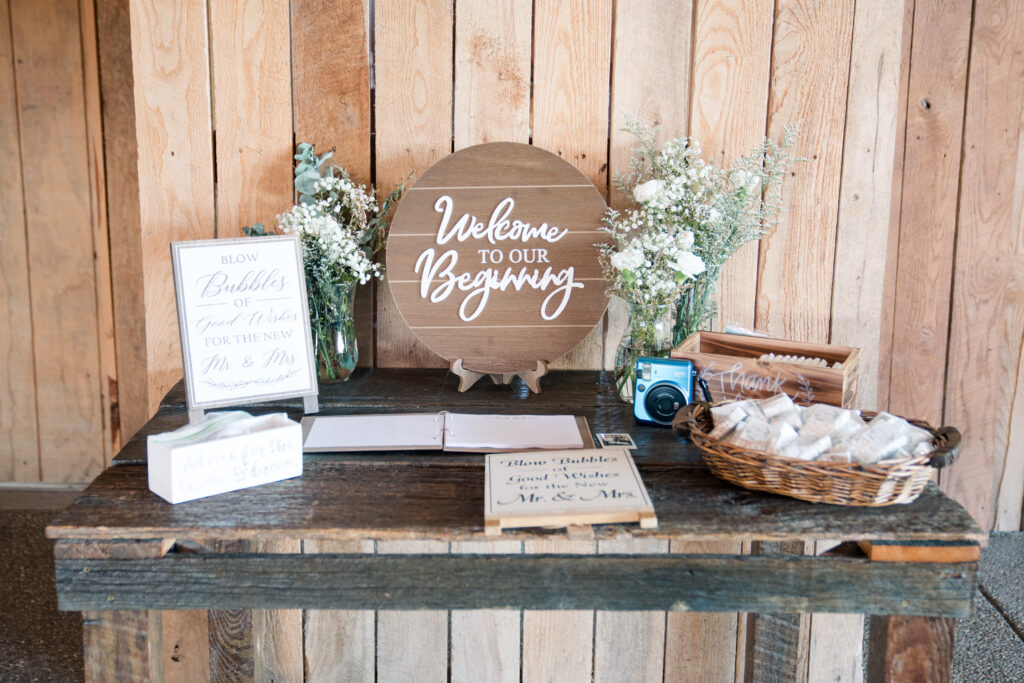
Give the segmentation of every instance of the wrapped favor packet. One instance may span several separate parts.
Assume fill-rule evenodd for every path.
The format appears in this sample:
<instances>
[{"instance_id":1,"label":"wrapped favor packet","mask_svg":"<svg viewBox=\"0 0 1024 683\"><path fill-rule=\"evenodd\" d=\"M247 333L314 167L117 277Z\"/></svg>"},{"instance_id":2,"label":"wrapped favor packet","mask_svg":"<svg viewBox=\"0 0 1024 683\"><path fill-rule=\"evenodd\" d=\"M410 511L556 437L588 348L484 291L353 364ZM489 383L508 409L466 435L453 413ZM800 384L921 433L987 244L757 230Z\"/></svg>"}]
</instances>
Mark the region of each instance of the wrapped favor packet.
<instances>
[{"instance_id":1,"label":"wrapped favor packet","mask_svg":"<svg viewBox=\"0 0 1024 683\"><path fill-rule=\"evenodd\" d=\"M767 421L751 416L746 419L725 438L726 441L744 449L763 452L767 450L771 437L771 428Z\"/></svg>"},{"instance_id":2,"label":"wrapped favor packet","mask_svg":"<svg viewBox=\"0 0 1024 683\"><path fill-rule=\"evenodd\" d=\"M772 424L786 424L796 430L800 430L804 424L799 406L794 405L792 409L776 416L771 420Z\"/></svg>"},{"instance_id":3,"label":"wrapped favor packet","mask_svg":"<svg viewBox=\"0 0 1024 683\"><path fill-rule=\"evenodd\" d=\"M786 413L793 411L796 407L791 398L786 393L779 393L772 396L758 400L756 403L769 421L773 420L777 417Z\"/></svg>"},{"instance_id":4,"label":"wrapped favor packet","mask_svg":"<svg viewBox=\"0 0 1024 683\"><path fill-rule=\"evenodd\" d=\"M712 438L720 440L728 434L748 416L742 406L735 403L729 403L718 406L712 407L711 410L714 420L714 427L709 435Z\"/></svg>"},{"instance_id":5,"label":"wrapped favor packet","mask_svg":"<svg viewBox=\"0 0 1024 683\"><path fill-rule=\"evenodd\" d=\"M805 407L797 406L785 393L758 400L746 399L713 407L714 427L710 435L743 448L805 460L833 462L871 464L882 462L888 463L928 455L933 449L933 434L889 413L880 413L868 422L861 417L860 412L826 404L813 404Z\"/></svg>"},{"instance_id":6,"label":"wrapped favor packet","mask_svg":"<svg viewBox=\"0 0 1024 683\"><path fill-rule=\"evenodd\" d=\"M797 431L791 426L785 422L777 421L770 424L770 434L768 448L768 453L779 455L783 454L788 446L796 442L799 438Z\"/></svg>"},{"instance_id":7,"label":"wrapped favor packet","mask_svg":"<svg viewBox=\"0 0 1024 683\"><path fill-rule=\"evenodd\" d=\"M853 461L865 464L873 464L892 455L909 444L909 435L899 424L892 421L876 417L865 427L842 443L849 451Z\"/></svg>"},{"instance_id":8,"label":"wrapped favor packet","mask_svg":"<svg viewBox=\"0 0 1024 683\"><path fill-rule=\"evenodd\" d=\"M803 460L814 460L826 452L832 447L833 443L830 437L826 434L822 435L814 434L801 434L797 440L786 447L783 452L782 455Z\"/></svg>"},{"instance_id":9,"label":"wrapped favor packet","mask_svg":"<svg viewBox=\"0 0 1024 683\"><path fill-rule=\"evenodd\" d=\"M757 401L750 399L745 399L734 403L734 404L742 407L748 416L756 418L764 422L768 422L768 418L764 413Z\"/></svg>"},{"instance_id":10,"label":"wrapped favor packet","mask_svg":"<svg viewBox=\"0 0 1024 683\"><path fill-rule=\"evenodd\" d=\"M846 428L852 419L853 411L826 404L813 404L803 409L801 416L803 420L803 427L801 431L801 435L813 434L818 436L831 435Z\"/></svg>"}]
</instances>

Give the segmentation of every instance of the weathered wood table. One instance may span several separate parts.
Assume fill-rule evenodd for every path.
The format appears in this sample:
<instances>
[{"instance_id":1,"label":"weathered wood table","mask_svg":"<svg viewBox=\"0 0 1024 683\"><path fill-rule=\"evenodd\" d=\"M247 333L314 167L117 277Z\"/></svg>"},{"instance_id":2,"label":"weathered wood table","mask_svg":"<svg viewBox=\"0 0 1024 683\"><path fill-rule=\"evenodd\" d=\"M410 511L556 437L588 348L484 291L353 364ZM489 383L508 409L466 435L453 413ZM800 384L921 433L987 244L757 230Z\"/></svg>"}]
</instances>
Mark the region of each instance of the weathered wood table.
<instances>
[{"instance_id":1,"label":"weathered wood table","mask_svg":"<svg viewBox=\"0 0 1024 683\"><path fill-rule=\"evenodd\" d=\"M384 680L385 615L437 619L416 622L404 645L440 634L439 676L457 678L465 666L482 681L508 657L530 678L529 623L516 617L509 634L513 656L498 651L456 654L456 631L466 625L449 615L520 614L477 609L546 610L524 614L559 615L551 610L742 612L760 613L853 612L872 615L871 680L948 679L954 619L971 614L979 550L986 537L961 507L932 486L912 505L873 509L824 506L743 490L711 477L694 449L664 429L637 426L602 372L556 372L543 379L543 393L532 396L523 385L482 385L460 395L455 376L432 370L366 370L345 384L321 388L322 413L347 413L458 410L470 412L573 413L586 417L594 431L631 431L639 447L634 454L657 511L660 527L643 531L635 525L606 525L576 532L535 530L506 531L497 544L483 535L483 457L421 453L309 456L301 478L172 506L147 491L144 436L180 427L186 420L182 389L171 391L159 412L81 496L46 529L54 540L60 609L84 611L86 667L91 679L219 678L221 673L280 680L366 674ZM802 545L829 540L840 544L822 556L801 554ZM296 418L302 407L297 402L252 408L256 411L287 409ZM497 622L468 626L470 641ZM324 657L359 660L324 664Z\"/></svg>"}]
</instances>

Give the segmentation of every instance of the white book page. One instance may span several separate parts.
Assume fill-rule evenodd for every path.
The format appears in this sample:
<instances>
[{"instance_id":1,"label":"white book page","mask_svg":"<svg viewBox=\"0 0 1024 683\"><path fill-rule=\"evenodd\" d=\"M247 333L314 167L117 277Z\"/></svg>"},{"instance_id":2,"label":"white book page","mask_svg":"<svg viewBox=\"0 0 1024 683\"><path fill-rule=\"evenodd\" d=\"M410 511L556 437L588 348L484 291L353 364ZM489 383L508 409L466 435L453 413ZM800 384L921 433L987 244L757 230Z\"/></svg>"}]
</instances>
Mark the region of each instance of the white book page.
<instances>
[{"instance_id":1,"label":"white book page","mask_svg":"<svg viewBox=\"0 0 1024 683\"><path fill-rule=\"evenodd\" d=\"M445 418L443 413L418 414L351 415L314 417L303 446L304 450L329 450L348 451L393 449L397 450L442 449Z\"/></svg>"},{"instance_id":2,"label":"white book page","mask_svg":"<svg viewBox=\"0 0 1024 683\"><path fill-rule=\"evenodd\" d=\"M476 415L456 413L448 413L445 422L445 448L450 450L471 449L529 449L534 448L555 449L580 448L584 445L575 417L571 415Z\"/></svg>"}]
</instances>

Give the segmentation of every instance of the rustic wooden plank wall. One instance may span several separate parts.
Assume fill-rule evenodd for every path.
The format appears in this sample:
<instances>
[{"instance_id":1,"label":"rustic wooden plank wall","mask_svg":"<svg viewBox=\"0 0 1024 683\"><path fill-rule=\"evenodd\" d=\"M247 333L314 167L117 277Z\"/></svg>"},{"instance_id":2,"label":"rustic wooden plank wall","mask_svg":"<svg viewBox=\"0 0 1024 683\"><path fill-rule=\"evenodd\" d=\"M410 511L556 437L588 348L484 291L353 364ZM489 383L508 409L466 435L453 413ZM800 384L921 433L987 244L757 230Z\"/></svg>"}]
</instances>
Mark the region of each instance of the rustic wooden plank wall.
<instances>
[{"instance_id":1,"label":"rustic wooden plank wall","mask_svg":"<svg viewBox=\"0 0 1024 683\"><path fill-rule=\"evenodd\" d=\"M774 139L780 137L786 124L800 123L802 134L796 152L807 161L783 183L785 217L773 233L761 239L755 321L757 327L773 335L817 342L828 341L840 177L843 158L842 147L853 18L853 3L807 3L779 0L775 15L767 131Z\"/></svg>"},{"instance_id":2,"label":"rustic wooden plank wall","mask_svg":"<svg viewBox=\"0 0 1024 683\"><path fill-rule=\"evenodd\" d=\"M940 482L987 527L1021 529L1024 489L1024 7L1010 0L856 0L830 1L670 0L453 0L247 0L243 2L132 0L0 0L0 163L0 268L0 481L86 482L145 420L181 372L167 244L170 240L237 235L246 222L270 223L291 204L291 152L294 141L311 140L362 181L385 190L457 149L493 139L530 142L560 154L586 173L618 209L629 203L609 182L628 165L630 140L621 130L627 115L662 124L662 138L693 134L713 158L729 160L789 122L801 125L799 153L807 159L787 181L787 212L776 233L739 253L723 273L717 327L736 322L788 337L863 347L862 403L963 428L966 455ZM640 633L646 649L663 633L662 670L677 676L701 670L722 679L744 679L745 616L553 615L496 612L431 618L446 640L452 678L470 677L481 646L531 676L549 666L535 644L560 619L575 620L590 655L572 663L583 676L606 677L615 628ZM402 673L378 629L393 622L398 637L412 627L406 615L306 613L303 620L308 678ZM361 363L383 366L443 366L407 329L384 285L359 291ZM263 652L253 671L295 671L295 612L253 616L251 641ZM559 367L609 367L626 318L614 305L603 322ZM812 678L831 662L815 654L825 628L851 631L851 625L815 616L807 675ZM740 654L694 649L693 633L740 642ZM342 631L353 646L328 657L326 644Z\"/></svg>"},{"instance_id":3,"label":"rustic wooden plank wall","mask_svg":"<svg viewBox=\"0 0 1024 683\"><path fill-rule=\"evenodd\" d=\"M1024 116L1019 123L1016 179L1013 191L1013 212L1010 226L1012 247L1008 253L1009 263L1009 281L1006 292L1006 318L1003 334L1000 368L1001 372L994 455L995 481L996 529L1015 530L1022 528L1022 500L1024 496L1024 458L1020 457L1021 441L1024 430Z\"/></svg>"},{"instance_id":4,"label":"rustic wooden plank wall","mask_svg":"<svg viewBox=\"0 0 1024 683\"><path fill-rule=\"evenodd\" d=\"M103 410L100 389L100 336L90 175L79 6L76 0L51 3L15 1L10 4L22 159L38 155L50 163L24 163L22 171L34 356L37 420L39 426L40 476L43 480L63 476L79 481L99 471L104 463ZM58 420L46 419L51 415L64 417Z\"/></svg>"},{"instance_id":5,"label":"rustic wooden plank wall","mask_svg":"<svg viewBox=\"0 0 1024 683\"><path fill-rule=\"evenodd\" d=\"M612 0L537 0L534 4L534 46L532 143L559 155L578 167L603 194L608 191L608 122L612 35ZM603 326L599 325L572 352L552 363L552 368L602 367Z\"/></svg>"},{"instance_id":6,"label":"rustic wooden plank wall","mask_svg":"<svg viewBox=\"0 0 1024 683\"><path fill-rule=\"evenodd\" d=\"M129 0L112 0L96 4L96 31L99 45L100 91L104 145L103 161L107 180L106 204L111 274L117 276L118 286L112 288L113 331L115 343L115 372L111 374L113 438L116 444L122 434L130 436L145 423L150 414L146 340L146 318L139 313L144 310L142 242L137 144L132 144L136 129ZM138 378L121 386L115 381L118 376ZM138 286L124 286L133 282Z\"/></svg>"},{"instance_id":7,"label":"rustic wooden plank wall","mask_svg":"<svg viewBox=\"0 0 1024 683\"><path fill-rule=\"evenodd\" d=\"M129 3L131 31L138 179L140 190L139 210L140 214L141 281L123 282L116 271L113 279L122 287L141 287L143 294L141 310L124 311L124 315L145 318L145 344L148 375L148 404L152 412L168 388L181 377L180 352L168 244L172 241L215 237L215 178L210 69L208 10L205 0L187 0L174 4L173 11L157 0Z\"/></svg>"},{"instance_id":8,"label":"rustic wooden plank wall","mask_svg":"<svg viewBox=\"0 0 1024 683\"><path fill-rule=\"evenodd\" d=\"M0 22L0 152L5 176L0 187L0 235L3 241L0 282L0 364L0 481L85 481L96 475L110 459L113 449L110 390L112 376L113 342L105 211L102 201L103 171L97 86L96 29L93 8L73 0L45 3L13 0L0 6L4 15Z\"/></svg>"},{"instance_id":9,"label":"rustic wooden plank wall","mask_svg":"<svg viewBox=\"0 0 1024 683\"><path fill-rule=\"evenodd\" d=\"M962 427L968 437L960 466L940 475L940 486L963 504L984 527L995 524L995 421L999 412L1002 324L1009 317L1005 299L1011 263L1013 191L1015 185L1022 100L1024 96L1024 15L1019 4L1010 0L978 0L974 12L964 130L950 323L943 420ZM1017 458L1024 457L1018 445Z\"/></svg>"},{"instance_id":10,"label":"rustic wooden plank wall","mask_svg":"<svg viewBox=\"0 0 1024 683\"><path fill-rule=\"evenodd\" d=\"M29 270L19 131L18 127L19 113L15 90L14 53L11 37L9 1L4 0L0 7L0 136L0 164L8 171L0 175L0 236L5 247L0 253L0 338L0 366L5 379L0 386L0 478L6 481L39 481L40 464L36 413L37 409L31 328L31 316L29 294Z\"/></svg>"}]
</instances>

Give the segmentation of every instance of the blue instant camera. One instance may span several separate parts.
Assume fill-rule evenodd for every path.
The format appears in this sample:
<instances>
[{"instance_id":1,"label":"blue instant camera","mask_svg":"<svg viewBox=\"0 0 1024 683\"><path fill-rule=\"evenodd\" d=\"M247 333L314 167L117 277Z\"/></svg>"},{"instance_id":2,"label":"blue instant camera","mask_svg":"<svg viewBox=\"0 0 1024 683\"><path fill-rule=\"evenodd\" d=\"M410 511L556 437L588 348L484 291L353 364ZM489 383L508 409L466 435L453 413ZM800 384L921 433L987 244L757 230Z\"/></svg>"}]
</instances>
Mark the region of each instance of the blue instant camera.
<instances>
[{"instance_id":1,"label":"blue instant camera","mask_svg":"<svg viewBox=\"0 0 1024 683\"><path fill-rule=\"evenodd\" d=\"M691 361L666 358L642 357L637 360L635 368L634 401L634 417L639 422L663 425L670 425L678 410L689 403L692 397L695 372Z\"/></svg>"}]
</instances>

